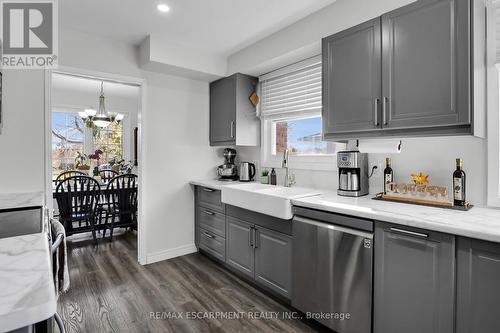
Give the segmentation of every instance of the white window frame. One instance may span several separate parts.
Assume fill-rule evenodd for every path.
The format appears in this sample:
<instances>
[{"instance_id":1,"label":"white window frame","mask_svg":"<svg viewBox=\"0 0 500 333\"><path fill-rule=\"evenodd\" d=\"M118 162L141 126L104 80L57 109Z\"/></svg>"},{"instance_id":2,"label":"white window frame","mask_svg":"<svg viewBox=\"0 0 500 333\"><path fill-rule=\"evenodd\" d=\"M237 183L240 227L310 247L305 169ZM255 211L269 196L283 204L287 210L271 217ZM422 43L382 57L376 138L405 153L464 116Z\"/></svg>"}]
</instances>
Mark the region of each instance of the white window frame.
<instances>
[{"instance_id":1,"label":"white window frame","mask_svg":"<svg viewBox=\"0 0 500 333\"><path fill-rule=\"evenodd\" d=\"M261 119L261 162L263 167L268 168L280 168L283 157L279 154L273 155L272 151L275 144L275 139L272 133L273 122L322 116L316 112L298 112L300 113L289 114L282 116L277 115ZM332 171L337 171L336 154L327 154L319 155L290 155L289 160L289 167L293 169ZM338 145L337 151L345 148L345 144L341 143L333 143Z\"/></svg>"},{"instance_id":2,"label":"white window frame","mask_svg":"<svg viewBox=\"0 0 500 333\"><path fill-rule=\"evenodd\" d=\"M122 122L122 158L126 161L132 160L131 143L131 130L130 126L131 122L129 112L118 110L113 109L113 112L121 113L125 116ZM84 136L84 154L92 154L94 150L93 136L92 129L85 127ZM77 113L87 108L88 107L82 106L69 106L59 105L52 108L52 112Z\"/></svg>"}]
</instances>

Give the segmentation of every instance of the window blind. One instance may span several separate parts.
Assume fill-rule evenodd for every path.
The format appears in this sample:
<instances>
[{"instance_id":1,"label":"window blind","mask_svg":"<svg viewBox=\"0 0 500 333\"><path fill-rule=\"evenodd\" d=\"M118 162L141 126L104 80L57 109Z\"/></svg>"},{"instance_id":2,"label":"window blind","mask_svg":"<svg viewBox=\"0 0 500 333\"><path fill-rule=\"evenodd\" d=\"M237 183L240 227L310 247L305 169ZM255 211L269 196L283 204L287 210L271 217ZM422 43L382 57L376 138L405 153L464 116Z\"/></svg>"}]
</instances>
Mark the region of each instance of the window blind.
<instances>
[{"instance_id":1,"label":"window blind","mask_svg":"<svg viewBox=\"0 0 500 333\"><path fill-rule=\"evenodd\" d=\"M259 78L260 83L261 95L260 116L265 117L295 113L306 112L311 113L316 111L319 116L322 106L322 75L321 56L316 56L269 73Z\"/></svg>"}]
</instances>

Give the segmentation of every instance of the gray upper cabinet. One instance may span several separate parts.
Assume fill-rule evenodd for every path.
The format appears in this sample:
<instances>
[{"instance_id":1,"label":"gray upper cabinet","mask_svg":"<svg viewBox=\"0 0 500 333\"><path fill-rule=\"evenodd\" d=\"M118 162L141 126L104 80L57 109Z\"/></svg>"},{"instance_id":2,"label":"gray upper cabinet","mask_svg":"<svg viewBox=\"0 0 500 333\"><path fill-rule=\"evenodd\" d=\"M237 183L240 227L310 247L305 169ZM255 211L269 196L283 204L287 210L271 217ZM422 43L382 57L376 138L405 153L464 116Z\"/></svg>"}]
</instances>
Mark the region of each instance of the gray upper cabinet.
<instances>
[{"instance_id":1,"label":"gray upper cabinet","mask_svg":"<svg viewBox=\"0 0 500 333\"><path fill-rule=\"evenodd\" d=\"M469 0L418 0L413 3L388 13L378 18L323 39L323 135L326 140L349 139L366 137L471 134L473 130L472 93L476 94L471 76L472 49L471 4ZM481 27L473 31L481 35Z\"/></svg>"},{"instance_id":2,"label":"gray upper cabinet","mask_svg":"<svg viewBox=\"0 0 500 333\"><path fill-rule=\"evenodd\" d=\"M323 87L323 132L327 134L339 134L353 131L371 131L380 129L381 67L381 49L380 38L381 28L380 17L368 22L326 38L322 39Z\"/></svg>"},{"instance_id":3,"label":"gray upper cabinet","mask_svg":"<svg viewBox=\"0 0 500 333\"><path fill-rule=\"evenodd\" d=\"M222 144L230 144L235 143L235 130L236 114L235 110L236 106L236 76L230 76L232 77L225 78L215 81L210 84L210 141L211 145Z\"/></svg>"},{"instance_id":4,"label":"gray upper cabinet","mask_svg":"<svg viewBox=\"0 0 500 333\"><path fill-rule=\"evenodd\" d=\"M382 16L382 39L383 111L383 128L398 129L427 128L443 126L469 126L471 122L470 111L470 88L468 83L470 74L469 39L468 1L460 0L421 0Z\"/></svg>"},{"instance_id":5,"label":"gray upper cabinet","mask_svg":"<svg viewBox=\"0 0 500 333\"><path fill-rule=\"evenodd\" d=\"M454 333L455 274L455 238L451 235L377 222L375 232L374 300L374 333Z\"/></svg>"},{"instance_id":6,"label":"gray upper cabinet","mask_svg":"<svg viewBox=\"0 0 500 333\"><path fill-rule=\"evenodd\" d=\"M291 261L292 241L290 236L260 227L256 227L255 234L255 280L270 289L290 299L291 285Z\"/></svg>"},{"instance_id":7,"label":"gray upper cabinet","mask_svg":"<svg viewBox=\"0 0 500 333\"><path fill-rule=\"evenodd\" d=\"M496 244L467 238L458 238L457 245L457 300L456 333L483 333L500 332L499 302L500 298L500 244Z\"/></svg>"},{"instance_id":8,"label":"gray upper cabinet","mask_svg":"<svg viewBox=\"0 0 500 333\"><path fill-rule=\"evenodd\" d=\"M238 73L231 76L210 83L210 146L236 145L247 146L256 146L260 144L259 120L256 115L255 110L249 99L250 95L256 90L257 78Z\"/></svg>"},{"instance_id":9,"label":"gray upper cabinet","mask_svg":"<svg viewBox=\"0 0 500 333\"><path fill-rule=\"evenodd\" d=\"M227 216L226 218L227 224L226 229L227 233L226 252L226 264L252 278L254 277L254 250L253 246L254 242L253 226L250 224L241 220Z\"/></svg>"}]
</instances>

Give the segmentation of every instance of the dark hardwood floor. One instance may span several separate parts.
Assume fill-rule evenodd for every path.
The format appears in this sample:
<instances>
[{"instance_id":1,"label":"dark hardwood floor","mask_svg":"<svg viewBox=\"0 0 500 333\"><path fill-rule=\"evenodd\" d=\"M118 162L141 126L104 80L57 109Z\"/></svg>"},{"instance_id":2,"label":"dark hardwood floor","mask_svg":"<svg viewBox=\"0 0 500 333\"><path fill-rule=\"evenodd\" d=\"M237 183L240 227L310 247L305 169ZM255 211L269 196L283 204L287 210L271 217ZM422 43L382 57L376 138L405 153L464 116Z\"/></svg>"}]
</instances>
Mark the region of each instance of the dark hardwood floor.
<instances>
[{"instance_id":1,"label":"dark hardwood floor","mask_svg":"<svg viewBox=\"0 0 500 333\"><path fill-rule=\"evenodd\" d=\"M229 332L315 332L322 329L308 324L302 320L285 318L283 314L290 314L291 310L269 297L199 253L192 254L144 266L137 264L136 232L128 232L116 236L112 242L100 239L97 248L89 238L68 240L68 249L71 284L70 290L59 298L59 312L64 321L67 332ZM229 315L229 313L242 316L238 319L222 318L201 318L196 319L192 317ZM262 313L266 313L271 319L256 319Z\"/></svg>"}]
</instances>

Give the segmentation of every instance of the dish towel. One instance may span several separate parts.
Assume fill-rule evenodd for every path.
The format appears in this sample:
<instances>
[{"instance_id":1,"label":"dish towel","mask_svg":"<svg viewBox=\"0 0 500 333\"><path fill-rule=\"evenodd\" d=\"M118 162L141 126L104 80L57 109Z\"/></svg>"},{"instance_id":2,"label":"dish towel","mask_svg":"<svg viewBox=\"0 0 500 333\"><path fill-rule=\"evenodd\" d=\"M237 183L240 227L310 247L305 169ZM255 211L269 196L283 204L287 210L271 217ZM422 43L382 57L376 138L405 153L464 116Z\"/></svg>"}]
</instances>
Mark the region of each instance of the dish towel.
<instances>
[{"instance_id":1,"label":"dish towel","mask_svg":"<svg viewBox=\"0 0 500 333\"><path fill-rule=\"evenodd\" d=\"M69 289L70 283L69 272L67 260L67 253L66 236L64 226L57 220L53 219L51 222L52 236L52 240L55 241L58 235L63 234L63 239L59 246L55 250L53 254L54 261L53 264L53 269L55 284L56 294L59 295L65 292Z\"/></svg>"}]
</instances>

